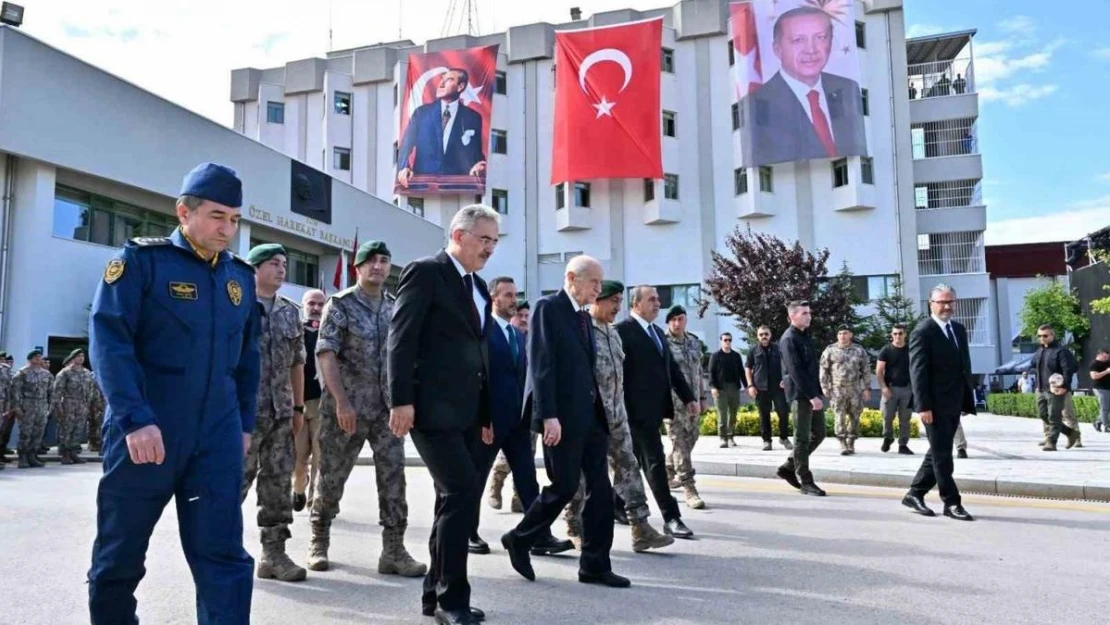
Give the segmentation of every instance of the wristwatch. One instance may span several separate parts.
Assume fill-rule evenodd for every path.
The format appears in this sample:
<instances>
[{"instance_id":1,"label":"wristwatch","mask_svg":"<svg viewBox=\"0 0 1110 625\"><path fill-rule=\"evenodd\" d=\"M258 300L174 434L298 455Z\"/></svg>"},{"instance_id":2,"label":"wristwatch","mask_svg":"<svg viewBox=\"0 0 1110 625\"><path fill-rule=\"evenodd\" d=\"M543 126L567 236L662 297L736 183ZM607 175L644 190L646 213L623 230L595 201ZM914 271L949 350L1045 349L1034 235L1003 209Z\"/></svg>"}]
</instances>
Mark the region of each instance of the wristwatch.
<instances>
[{"instance_id":1,"label":"wristwatch","mask_svg":"<svg viewBox=\"0 0 1110 625\"><path fill-rule=\"evenodd\" d=\"M297 406L294 406L292 411L303 414L305 410L305 406L301 405Z\"/></svg>"}]
</instances>

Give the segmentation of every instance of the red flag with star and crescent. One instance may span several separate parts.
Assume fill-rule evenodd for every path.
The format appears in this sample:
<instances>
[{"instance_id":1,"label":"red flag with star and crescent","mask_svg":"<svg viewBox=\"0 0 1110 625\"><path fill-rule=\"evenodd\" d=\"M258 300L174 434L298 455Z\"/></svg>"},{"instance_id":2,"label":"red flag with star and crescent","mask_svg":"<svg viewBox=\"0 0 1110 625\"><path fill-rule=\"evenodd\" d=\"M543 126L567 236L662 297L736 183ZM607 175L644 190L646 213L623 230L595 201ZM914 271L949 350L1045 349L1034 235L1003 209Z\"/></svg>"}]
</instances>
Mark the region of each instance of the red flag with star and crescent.
<instances>
[{"instance_id":1,"label":"red flag with star and crescent","mask_svg":"<svg viewBox=\"0 0 1110 625\"><path fill-rule=\"evenodd\" d=\"M662 17L628 24L570 31L558 31L555 35L556 90L552 166L552 184L578 180L614 178L662 178L661 131L661 95Z\"/></svg>"},{"instance_id":2,"label":"red flag with star and crescent","mask_svg":"<svg viewBox=\"0 0 1110 625\"><path fill-rule=\"evenodd\" d=\"M754 8L750 2L729 4L735 58L735 76L738 100L758 90L762 83L762 65L759 52L759 43Z\"/></svg>"}]
</instances>

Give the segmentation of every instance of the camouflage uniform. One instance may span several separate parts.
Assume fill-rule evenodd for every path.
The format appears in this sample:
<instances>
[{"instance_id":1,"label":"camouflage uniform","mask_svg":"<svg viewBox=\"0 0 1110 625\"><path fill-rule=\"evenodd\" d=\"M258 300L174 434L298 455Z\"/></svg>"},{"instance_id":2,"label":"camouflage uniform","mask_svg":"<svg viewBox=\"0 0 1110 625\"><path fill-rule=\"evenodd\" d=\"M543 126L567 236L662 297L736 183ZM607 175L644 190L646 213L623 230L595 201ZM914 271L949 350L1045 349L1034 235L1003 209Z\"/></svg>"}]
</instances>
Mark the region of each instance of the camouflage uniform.
<instances>
[{"instance_id":1,"label":"camouflage uniform","mask_svg":"<svg viewBox=\"0 0 1110 625\"><path fill-rule=\"evenodd\" d=\"M81 436L87 420L94 406L95 398L98 393L96 383L91 371L82 366L68 366L58 373L54 381L52 392L53 413L57 416L59 453L64 457L69 453L78 454L81 450Z\"/></svg>"},{"instance_id":2,"label":"camouflage uniform","mask_svg":"<svg viewBox=\"0 0 1110 625\"><path fill-rule=\"evenodd\" d=\"M90 452L101 452L102 448L102 435L103 419L106 408L106 400L100 387L99 382L94 372L93 377L93 385L94 395L92 405L90 409L87 421L87 437Z\"/></svg>"},{"instance_id":3,"label":"camouflage uniform","mask_svg":"<svg viewBox=\"0 0 1110 625\"><path fill-rule=\"evenodd\" d=\"M667 432L672 442L672 449L666 460L668 474L673 474L678 483L688 489L693 489L695 472L692 463L692 452L699 435L699 426L700 416L690 416L684 403L672 389L674 419L665 422ZM702 366L703 343L699 338L688 332L680 339L668 330L666 334L667 342L675 361L679 366L698 402L704 401L705 389Z\"/></svg>"},{"instance_id":4,"label":"camouflage uniform","mask_svg":"<svg viewBox=\"0 0 1110 625\"><path fill-rule=\"evenodd\" d=\"M294 458L292 426L293 406L292 367L304 364L306 356L299 307L291 300L276 294L271 311L262 311L259 338L260 364L261 373L257 396L256 426L252 434L241 487L241 500L245 499L257 475L257 521L264 550L263 561L284 552L284 542L292 536L288 528L293 519L290 491Z\"/></svg>"},{"instance_id":5,"label":"camouflage uniform","mask_svg":"<svg viewBox=\"0 0 1110 625\"><path fill-rule=\"evenodd\" d=\"M841 441L842 449L852 450L855 440L858 436L860 416L863 408L863 394L869 387L870 377L869 356L862 346L853 343L846 347L840 347L837 343L827 347L820 358L820 385L829 399L829 404L836 416L836 436Z\"/></svg>"},{"instance_id":6,"label":"camouflage uniform","mask_svg":"<svg viewBox=\"0 0 1110 625\"><path fill-rule=\"evenodd\" d=\"M357 414L355 434L349 436L338 427L336 400L325 388L320 401L320 462L311 514L313 538L309 564L310 568L324 570L328 566L326 553L330 540L330 526L339 509L346 482L365 443L369 442L373 454L379 505L379 522L383 527L383 549L378 569L382 573L398 572L388 562L402 563L406 576L416 576L414 563L402 544L407 524L406 478L404 471L404 439L394 436L389 427L389 390L387 376L387 338L395 300L389 293L376 303L357 285L333 295L324 308L315 353L333 352L338 362L340 378L347 397ZM419 575L426 573L426 568L419 564Z\"/></svg>"},{"instance_id":7,"label":"camouflage uniform","mask_svg":"<svg viewBox=\"0 0 1110 625\"><path fill-rule=\"evenodd\" d=\"M20 370L12 379L11 392L11 407L20 411L19 422L20 427L19 446L19 453L33 456L37 454L43 439L48 418L52 406L53 376L47 369L27 367Z\"/></svg>"},{"instance_id":8,"label":"camouflage uniform","mask_svg":"<svg viewBox=\"0 0 1110 625\"><path fill-rule=\"evenodd\" d=\"M12 374L11 367L6 364L0 364L0 451L8 448L8 444L11 433L14 426L14 417L9 414L12 408L11 397Z\"/></svg>"}]
</instances>

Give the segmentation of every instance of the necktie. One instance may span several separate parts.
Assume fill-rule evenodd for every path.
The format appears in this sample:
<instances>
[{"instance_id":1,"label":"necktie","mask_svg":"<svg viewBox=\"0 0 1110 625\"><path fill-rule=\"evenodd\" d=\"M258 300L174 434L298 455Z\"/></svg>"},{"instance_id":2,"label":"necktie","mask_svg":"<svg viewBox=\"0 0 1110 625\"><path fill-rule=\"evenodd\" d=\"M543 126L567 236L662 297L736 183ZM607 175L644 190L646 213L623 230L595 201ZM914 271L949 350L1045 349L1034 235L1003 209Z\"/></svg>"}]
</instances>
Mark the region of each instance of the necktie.
<instances>
[{"instance_id":1,"label":"necktie","mask_svg":"<svg viewBox=\"0 0 1110 625\"><path fill-rule=\"evenodd\" d=\"M648 333L653 340L658 351L662 354L663 352L663 346L661 341L658 336L657 332L652 324L648 324Z\"/></svg>"},{"instance_id":2,"label":"necktie","mask_svg":"<svg viewBox=\"0 0 1110 625\"><path fill-rule=\"evenodd\" d=\"M451 113L449 108L444 108L441 119L441 131L445 131L449 122L451 117Z\"/></svg>"},{"instance_id":3,"label":"necktie","mask_svg":"<svg viewBox=\"0 0 1110 625\"><path fill-rule=\"evenodd\" d=\"M519 348L517 342L516 334L512 326L507 326L506 329L510 350L515 361L519 356Z\"/></svg>"},{"instance_id":4,"label":"necktie","mask_svg":"<svg viewBox=\"0 0 1110 625\"><path fill-rule=\"evenodd\" d=\"M820 106L820 93L816 90L812 90L807 93L810 106L813 125L818 137L825 149L828 156L831 157L836 156L837 153L828 120Z\"/></svg>"},{"instance_id":5,"label":"necktie","mask_svg":"<svg viewBox=\"0 0 1110 625\"><path fill-rule=\"evenodd\" d=\"M952 329L950 324L946 323L945 325L945 329L947 337L958 350L959 344L955 337Z\"/></svg>"},{"instance_id":6,"label":"necktie","mask_svg":"<svg viewBox=\"0 0 1110 625\"><path fill-rule=\"evenodd\" d=\"M463 278L466 300L469 304L476 327L480 330L481 328L481 318L474 299L474 292L473 279L471 274L466 274Z\"/></svg>"},{"instance_id":7,"label":"necktie","mask_svg":"<svg viewBox=\"0 0 1110 625\"><path fill-rule=\"evenodd\" d=\"M588 312L584 310L579 310L577 314L578 314L580 325L583 335L588 342L590 338L589 326L590 322L590 317Z\"/></svg>"}]
</instances>

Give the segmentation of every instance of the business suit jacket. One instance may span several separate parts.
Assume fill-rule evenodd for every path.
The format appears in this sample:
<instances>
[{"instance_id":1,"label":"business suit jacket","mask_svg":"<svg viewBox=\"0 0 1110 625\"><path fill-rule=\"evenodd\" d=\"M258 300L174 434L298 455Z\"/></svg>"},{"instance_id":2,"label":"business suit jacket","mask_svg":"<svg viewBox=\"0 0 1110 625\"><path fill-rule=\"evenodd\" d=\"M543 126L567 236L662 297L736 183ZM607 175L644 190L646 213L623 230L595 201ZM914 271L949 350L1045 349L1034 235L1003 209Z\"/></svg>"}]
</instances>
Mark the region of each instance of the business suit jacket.
<instances>
[{"instance_id":1,"label":"business suit jacket","mask_svg":"<svg viewBox=\"0 0 1110 625\"><path fill-rule=\"evenodd\" d=\"M637 320L630 317L614 325L621 338L626 354L624 361L625 401L630 423L639 423L657 426L665 419L673 418L674 408L671 397L671 388L675 391L684 404L697 400L673 358L662 333L652 324L664 347L662 354Z\"/></svg>"},{"instance_id":2,"label":"business suit jacket","mask_svg":"<svg viewBox=\"0 0 1110 625\"><path fill-rule=\"evenodd\" d=\"M465 430L477 424L488 425L488 349L482 329L478 327L472 311L472 295L465 290L462 277L445 250L435 256L420 259L408 265L402 272L388 339L388 372L391 406L414 405L415 418L414 427L419 430ZM491 324L491 301L483 281L475 275L475 284L486 300L485 319Z\"/></svg>"},{"instance_id":3,"label":"business suit jacket","mask_svg":"<svg viewBox=\"0 0 1110 625\"><path fill-rule=\"evenodd\" d=\"M798 99L779 72L755 92L745 97L741 103L743 119L743 166L748 167L829 157L807 113L807 108ZM829 124L832 131L838 157L866 155L867 151L861 91L857 82L831 73L822 73L822 84L828 109Z\"/></svg>"},{"instance_id":4,"label":"business suit jacket","mask_svg":"<svg viewBox=\"0 0 1110 625\"><path fill-rule=\"evenodd\" d=\"M496 435L509 432L519 424L522 418L523 404L527 374L527 359L525 337L520 331L511 325L507 328L515 335L518 348L518 356L514 359L506 334L502 331L498 322L491 318L487 323L486 328L489 353L490 374L489 383L490 417Z\"/></svg>"},{"instance_id":5,"label":"business suit jacket","mask_svg":"<svg viewBox=\"0 0 1110 625\"><path fill-rule=\"evenodd\" d=\"M485 160L483 149L484 130L481 115L461 102L458 103L457 112L445 150L443 145L442 108L441 101L437 100L416 109L408 122L398 155L398 169L408 166L414 149L416 154L411 166L414 174L467 175L477 162Z\"/></svg>"},{"instance_id":6,"label":"business suit jacket","mask_svg":"<svg viewBox=\"0 0 1110 625\"><path fill-rule=\"evenodd\" d=\"M604 414L599 414L598 388L595 375L595 352L592 323L587 324L588 335L583 333L576 306L563 289L537 301L532 310L528 338L528 372L526 384L524 414L532 420L533 432L543 432L543 420L551 418L558 418L564 438L584 436L589 430L593 421L598 419L607 432L608 426Z\"/></svg>"},{"instance_id":7,"label":"business suit jacket","mask_svg":"<svg viewBox=\"0 0 1110 625\"><path fill-rule=\"evenodd\" d=\"M916 412L931 411L937 416L957 417L962 413L972 414L976 413L971 381L971 367L966 328L954 321L950 322L960 348L955 347L947 337L942 327L931 318L920 321L911 334L909 344L910 374Z\"/></svg>"}]
</instances>

